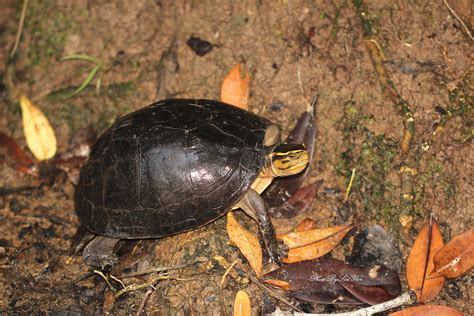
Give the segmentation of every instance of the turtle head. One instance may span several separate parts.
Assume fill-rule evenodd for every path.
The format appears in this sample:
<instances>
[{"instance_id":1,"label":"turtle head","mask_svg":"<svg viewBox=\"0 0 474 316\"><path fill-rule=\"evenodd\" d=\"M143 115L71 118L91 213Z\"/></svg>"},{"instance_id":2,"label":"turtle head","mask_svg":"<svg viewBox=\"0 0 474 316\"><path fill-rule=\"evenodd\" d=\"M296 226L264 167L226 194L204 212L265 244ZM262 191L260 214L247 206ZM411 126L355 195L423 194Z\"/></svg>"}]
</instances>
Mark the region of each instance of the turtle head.
<instances>
[{"instance_id":1,"label":"turtle head","mask_svg":"<svg viewBox=\"0 0 474 316\"><path fill-rule=\"evenodd\" d=\"M299 173L305 169L309 161L309 156L308 152L303 144L287 144L283 143L275 146L268 156L267 159L266 167L264 171L267 174L274 176L281 177L293 175Z\"/></svg>"}]
</instances>

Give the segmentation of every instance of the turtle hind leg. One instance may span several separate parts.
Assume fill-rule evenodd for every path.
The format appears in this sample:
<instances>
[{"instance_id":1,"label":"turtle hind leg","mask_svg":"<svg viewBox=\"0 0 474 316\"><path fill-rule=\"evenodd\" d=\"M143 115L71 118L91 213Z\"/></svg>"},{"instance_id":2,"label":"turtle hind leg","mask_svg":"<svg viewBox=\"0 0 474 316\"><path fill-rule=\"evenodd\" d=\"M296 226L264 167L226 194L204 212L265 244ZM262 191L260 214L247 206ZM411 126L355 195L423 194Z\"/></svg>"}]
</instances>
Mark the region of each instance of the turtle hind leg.
<instances>
[{"instance_id":1,"label":"turtle hind leg","mask_svg":"<svg viewBox=\"0 0 474 316\"><path fill-rule=\"evenodd\" d=\"M89 266L94 267L100 268L101 270L110 271L115 265L118 261L118 257L116 253L116 246L120 239L118 239L102 236L97 236L89 242L84 248L82 254L84 260Z\"/></svg>"},{"instance_id":2,"label":"turtle hind leg","mask_svg":"<svg viewBox=\"0 0 474 316\"><path fill-rule=\"evenodd\" d=\"M238 205L245 213L257 221L259 226L263 241L271 262L274 262L280 264L282 258L286 256L288 249L284 244L279 242L276 238L275 231L270 219L266 205L266 204L259 194L251 188L244 196Z\"/></svg>"}]
</instances>

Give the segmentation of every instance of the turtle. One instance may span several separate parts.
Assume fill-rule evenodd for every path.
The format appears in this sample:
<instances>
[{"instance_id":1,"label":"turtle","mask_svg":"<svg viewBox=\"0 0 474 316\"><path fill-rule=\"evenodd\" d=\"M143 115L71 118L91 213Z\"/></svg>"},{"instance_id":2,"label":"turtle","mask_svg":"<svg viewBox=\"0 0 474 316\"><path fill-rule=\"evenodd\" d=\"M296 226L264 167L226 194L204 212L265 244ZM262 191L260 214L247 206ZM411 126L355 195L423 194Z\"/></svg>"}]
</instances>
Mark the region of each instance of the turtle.
<instances>
[{"instance_id":1,"label":"turtle","mask_svg":"<svg viewBox=\"0 0 474 316\"><path fill-rule=\"evenodd\" d=\"M284 253L283 245L279 244L264 201L260 195L275 177L289 176L302 172L308 164L309 156L304 144L288 144L280 142L280 129L267 119L237 107L219 101L202 99L164 99L121 117L99 137L92 147L88 161L82 166L74 196L75 210L81 225L91 232L102 237L91 241L83 251L83 257L88 265L101 266L113 265L116 260L105 255L105 248L112 246L120 239L138 239L159 238L184 232L206 225L232 210L239 208L258 222L264 246L271 262L279 263Z\"/></svg>"}]
</instances>

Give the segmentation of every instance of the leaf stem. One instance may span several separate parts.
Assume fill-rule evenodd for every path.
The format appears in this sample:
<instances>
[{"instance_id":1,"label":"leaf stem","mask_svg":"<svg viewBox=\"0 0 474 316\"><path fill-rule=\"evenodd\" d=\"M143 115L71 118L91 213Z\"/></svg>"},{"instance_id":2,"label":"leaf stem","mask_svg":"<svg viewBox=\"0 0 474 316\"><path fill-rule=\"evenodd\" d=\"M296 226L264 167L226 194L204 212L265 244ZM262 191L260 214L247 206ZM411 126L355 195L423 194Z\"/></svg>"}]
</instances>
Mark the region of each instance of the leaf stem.
<instances>
[{"instance_id":1,"label":"leaf stem","mask_svg":"<svg viewBox=\"0 0 474 316\"><path fill-rule=\"evenodd\" d=\"M301 316L328 316L332 315L343 316L366 316L376 314L405 305L410 305L416 302L416 296L414 292L409 291L402 294L394 299L387 301L383 303L364 308L357 310L349 312L327 314L325 313L321 314L309 313L299 313L301 312L290 313L282 312L280 309L274 312L269 316L284 316L288 315Z\"/></svg>"}]
</instances>

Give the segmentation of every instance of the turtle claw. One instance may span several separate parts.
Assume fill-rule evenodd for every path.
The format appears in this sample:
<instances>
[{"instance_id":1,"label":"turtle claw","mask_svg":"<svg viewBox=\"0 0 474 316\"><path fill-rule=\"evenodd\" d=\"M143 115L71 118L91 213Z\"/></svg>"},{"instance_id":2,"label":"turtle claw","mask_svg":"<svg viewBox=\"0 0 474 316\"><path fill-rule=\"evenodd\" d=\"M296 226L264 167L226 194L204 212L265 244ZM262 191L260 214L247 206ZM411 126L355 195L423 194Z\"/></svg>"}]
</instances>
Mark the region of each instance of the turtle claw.
<instances>
[{"instance_id":1,"label":"turtle claw","mask_svg":"<svg viewBox=\"0 0 474 316\"><path fill-rule=\"evenodd\" d=\"M289 248L283 241L279 240L278 239L278 244L279 258L280 260L287 257L289 249Z\"/></svg>"},{"instance_id":2,"label":"turtle claw","mask_svg":"<svg viewBox=\"0 0 474 316\"><path fill-rule=\"evenodd\" d=\"M117 256L113 254L109 255L105 255L89 254L83 253L83 258L86 264L90 266L91 267L96 267L103 271L111 271L115 265L118 261L118 257Z\"/></svg>"},{"instance_id":3,"label":"turtle claw","mask_svg":"<svg viewBox=\"0 0 474 316\"><path fill-rule=\"evenodd\" d=\"M282 259L287 257L288 251L289 250L288 246L284 244L281 240L277 240L277 241L274 245L274 247L268 247L267 249L269 257L269 261L272 263L275 263L281 266Z\"/></svg>"},{"instance_id":4,"label":"turtle claw","mask_svg":"<svg viewBox=\"0 0 474 316\"><path fill-rule=\"evenodd\" d=\"M97 236L87 244L84 248L82 255L85 262L90 266L99 268L104 271L108 271L112 270L115 265L118 261L118 257L114 249L116 245L119 241L119 239L109 238L110 237Z\"/></svg>"}]
</instances>

